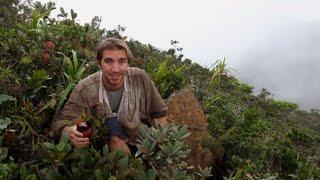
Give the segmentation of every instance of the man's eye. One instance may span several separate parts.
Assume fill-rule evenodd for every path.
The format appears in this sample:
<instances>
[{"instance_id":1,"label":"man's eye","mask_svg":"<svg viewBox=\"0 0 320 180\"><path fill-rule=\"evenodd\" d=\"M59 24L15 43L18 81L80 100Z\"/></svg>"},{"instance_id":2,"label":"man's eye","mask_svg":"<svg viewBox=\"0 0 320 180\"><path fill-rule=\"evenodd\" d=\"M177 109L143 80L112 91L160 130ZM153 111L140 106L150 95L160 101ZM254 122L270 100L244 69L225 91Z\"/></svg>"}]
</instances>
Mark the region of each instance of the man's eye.
<instances>
[{"instance_id":1,"label":"man's eye","mask_svg":"<svg viewBox=\"0 0 320 180\"><path fill-rule=\"evenodd\" d=\"M112 60L108 59L104 59L104 62L108 64L112 63Z\"/></svg>"},{"instance_id":2,"label":"man's eye","mask_svg":"<svg viewBox=\"0 0 320 180\"><path fill-rule=\"evenodd\" d=\"M125 59L120 59L119 62L120 64L124 64L128 61Z\"/></svg>"}]
</instances>

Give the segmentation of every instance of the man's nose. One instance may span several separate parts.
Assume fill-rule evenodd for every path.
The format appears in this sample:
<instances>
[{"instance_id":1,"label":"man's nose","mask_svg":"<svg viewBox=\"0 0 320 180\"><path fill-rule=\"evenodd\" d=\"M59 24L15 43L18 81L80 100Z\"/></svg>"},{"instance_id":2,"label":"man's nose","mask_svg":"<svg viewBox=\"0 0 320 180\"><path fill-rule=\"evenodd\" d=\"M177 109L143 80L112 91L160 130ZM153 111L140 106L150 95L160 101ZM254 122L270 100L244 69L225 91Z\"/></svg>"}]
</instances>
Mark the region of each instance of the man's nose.
<instances>
[{"instance_id":1,"label":"man's nose","mask_svg":"<svg viewBox=\"0 0 320 180\"><path fill-rule=\"evenodd\" d=\"M120 67L119 63L114 63L113 67L112 68L112 72L119 72L120 71Z\"/></svg>"}]
</instances>

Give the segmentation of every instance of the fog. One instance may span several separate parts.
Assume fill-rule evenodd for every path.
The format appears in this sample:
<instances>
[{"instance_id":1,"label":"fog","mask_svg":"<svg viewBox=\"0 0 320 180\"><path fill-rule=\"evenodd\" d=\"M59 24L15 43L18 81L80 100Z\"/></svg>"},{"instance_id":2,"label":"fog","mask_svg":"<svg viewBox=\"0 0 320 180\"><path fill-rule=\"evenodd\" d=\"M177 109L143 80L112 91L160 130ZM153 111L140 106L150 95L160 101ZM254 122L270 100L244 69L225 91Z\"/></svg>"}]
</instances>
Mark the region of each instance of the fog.
<instances>
[{"instance_id":1,"label":"fog","mask_svg":"<svg viewBox=\"0 0 320 180\"><path fill-rule=\"evenodd\" d=\"M319 108L320 102L320 50L319 52L320 44L320 24L310 23L301 23L288 24L282 25L278 27L272 32L266 36L260 38L258 43L247 49L247 55L238 58L242 63L237 65L237 69L241 72L237 73L239 78L255 86L255 92L258 94L261 88L265 88L275 95L274 97L298 103L302 109Z\"/></svg>"},{"instance_id":2,"label":"fog","mask_svg":"<svg viewBox=\"0 0 320 180\"><path fill-rule=\"evenodd\" d=\"M88 1L68 0L54 0L58 8L63 7L68 12L72 7L78 14L77 21L81 23L89 22L95 16L100 16L102 20L101 28L112 29L120 25L126 27L125 35L143 43L149 43L163 50L171 48L170 40L176 40L180 42L178 46L183 47L182 53L188 58L204 66L209 67L218 59L226 58L228 66L237 70L236 76L242 80L254 86L257 94L263 87L268 90L277 98L298 103L303 109L320 108L320 83L318 79L320 70L319 36L320 24L320 1L316 0L208 0L191 1L187 0L137 0L107 1L92 0ZM40 0L44 3L49 0ZM59 14L58 10L53 14Z\"/></svg>"}]
</instances>

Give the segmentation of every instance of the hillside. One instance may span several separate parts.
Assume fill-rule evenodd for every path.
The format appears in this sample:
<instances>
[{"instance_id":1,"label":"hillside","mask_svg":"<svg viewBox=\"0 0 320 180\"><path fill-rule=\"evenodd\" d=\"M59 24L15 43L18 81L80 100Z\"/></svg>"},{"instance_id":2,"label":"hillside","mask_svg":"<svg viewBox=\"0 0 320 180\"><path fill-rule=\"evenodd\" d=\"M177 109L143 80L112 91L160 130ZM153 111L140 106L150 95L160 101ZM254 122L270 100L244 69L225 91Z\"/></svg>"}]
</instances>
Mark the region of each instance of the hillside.
<instances>
[{"instance_id":1,"label":"hillside","mask_svg":"<svg viewBox=\"0 0 320 180\"><path fill-rule=\"evenodd\" d=\"M25 179L30 178L39 179L51 177L78 178L82 172L90 174L97 179L107 177L111 174L119 179L126 178L122 173L131 168L136 168L138 173L133 173L133 177L143 177L149 179L153 177L168 178L141 165L142 159L126 158L119 154L111 155L106 151L100 152L94 147L86 151L86 158L82 158L77 151L72 149L65 139L61 139L60 143L54 144L50 126L53 119L58 115L71 92L79 80L98 70L95 60L95 46L102 37L115 37L125 39L132 51L134 57L130 66L142 68L149 74L156 85L163 98L168 98L173 92L183 89L191 89L201 104L207 118L208 125L207 130L214 138L214 142L204 142L204 146L208 146L214 153L216 144L222 145L226 152L224 163L222 169L225 179L320 179L320 111L315 109L308 111L300 110L296 104L277 100L269 97L270 93L264 88L258 96L253 95L253 87L236 79L224 60L217 60L213 69L207 69L183 57L180 49L174 47L168 50L161 50L149 44L143 44L136 40L129 39L120 35L126 28L120 26L113 30L107 30L100 27L101 18L93 17L92 22L82 25L76 22L77 15L75 11L65 12L62 7L57 18L49 15L56 6L52 3L43 4L39 3L22 3L15 0L0 1L0 151L0 152L0 177L6 179ZM108 174L101 175L100 169L94 164L91 169L87 167L85 162L95 163L104 158L109 159L111 164L116 163L115 168ZM188 171L178 171L183 167L177 167L177 173L164 171L170 176L184 178ZM207 169L199 177L195 175L196 179L207 176L211 172ZM179 138L170 136L170 141L176 142ZM103 168L110 167L106 159ZM70 170L73 165L79 168ZM187 133L181 130L182 134Z\"/></svg>"}]
</instances>

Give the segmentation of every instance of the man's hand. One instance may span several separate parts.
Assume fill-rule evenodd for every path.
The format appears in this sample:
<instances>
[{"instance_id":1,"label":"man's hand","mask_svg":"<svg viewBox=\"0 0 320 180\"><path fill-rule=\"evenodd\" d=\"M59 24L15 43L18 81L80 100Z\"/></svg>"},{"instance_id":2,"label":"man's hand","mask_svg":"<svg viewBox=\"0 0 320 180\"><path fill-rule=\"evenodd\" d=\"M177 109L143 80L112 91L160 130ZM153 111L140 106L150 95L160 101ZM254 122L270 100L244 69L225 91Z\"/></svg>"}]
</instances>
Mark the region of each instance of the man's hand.
<instances>
[{"instance_id":1,"label":"man's hand","mask_svg":"<svg viewBox=\"0 0 320 180\"><path fill-rule=\"evenodd\" d=\"M78 148L80 148L88 146L90 144L89 139L90 138L83 138L83 134L78 131L77 132L77 127L75 124L74 126L68 127L68 126L63 129L62 133L64 133L68 135L71 143Z\"/></svg>"},{"instance_id":2,"label":"man's hand","mask_svg":"<svg viewBox=\"0 0 320 180\"><path fill-rule=\"evenodd\" d=\"M116 150L120 150L120 149L124 151L127 155L131 155L131 152L128 146L125 141L116 136L112 136L110 139L109 146L111 150L112 151Z\"/></svg>"}]
</instances>

